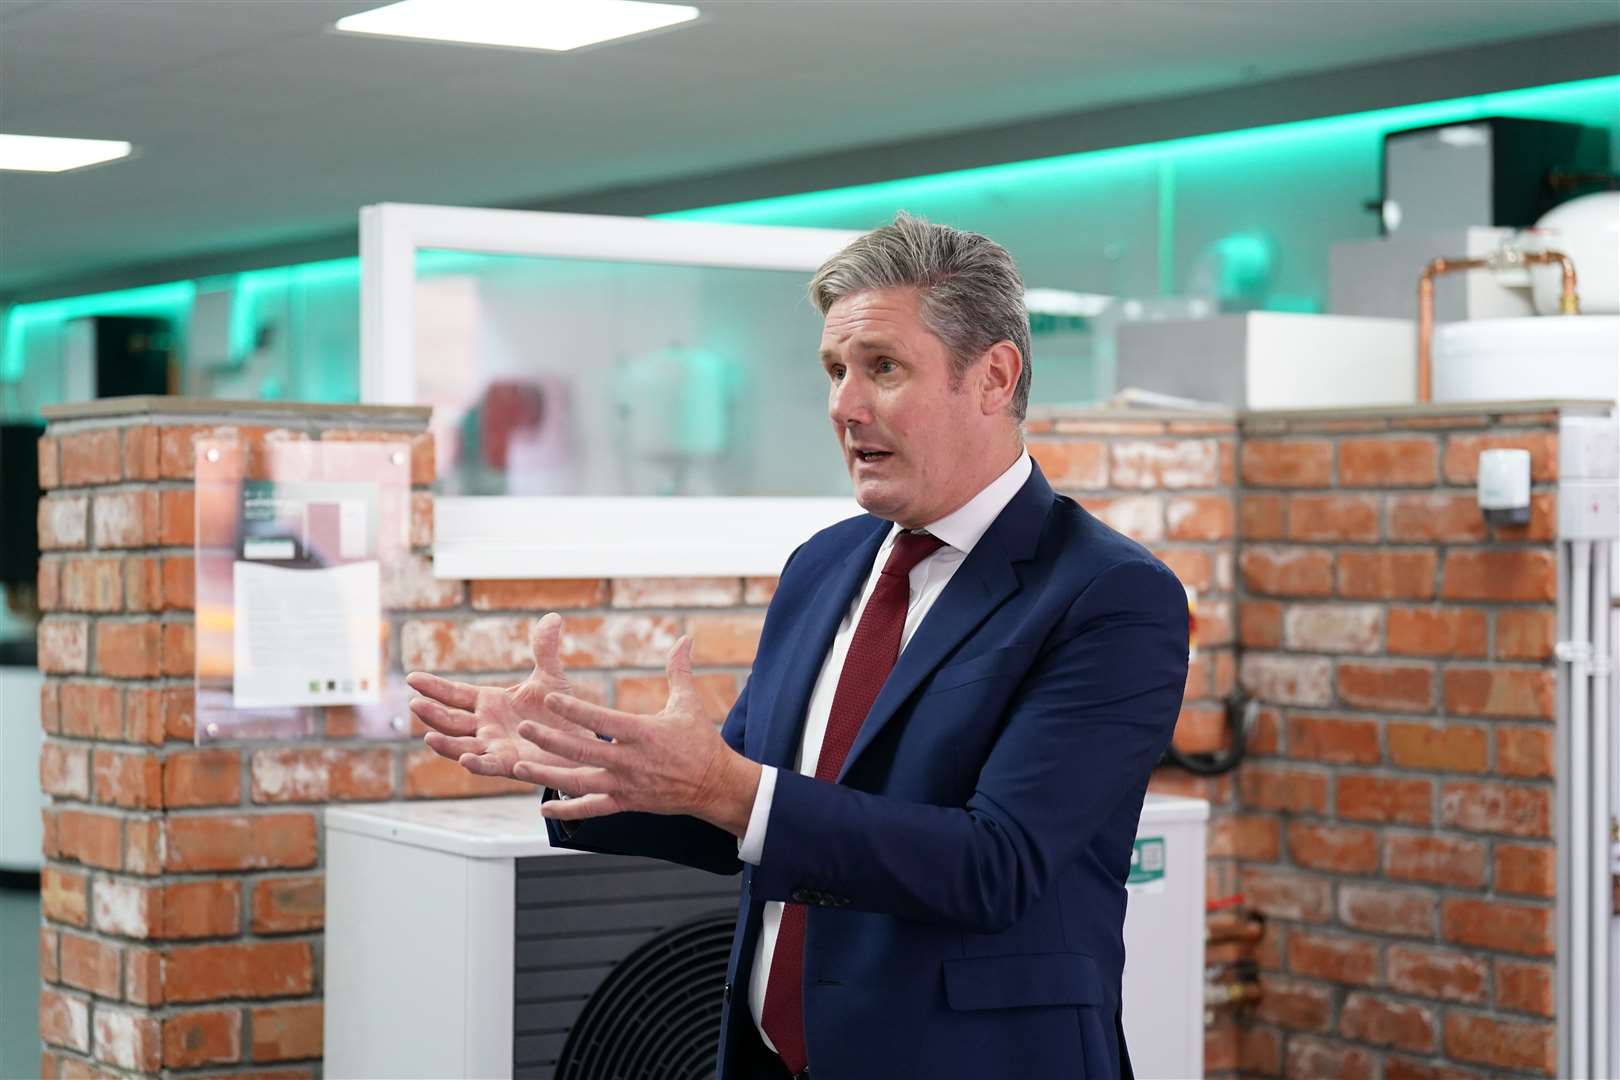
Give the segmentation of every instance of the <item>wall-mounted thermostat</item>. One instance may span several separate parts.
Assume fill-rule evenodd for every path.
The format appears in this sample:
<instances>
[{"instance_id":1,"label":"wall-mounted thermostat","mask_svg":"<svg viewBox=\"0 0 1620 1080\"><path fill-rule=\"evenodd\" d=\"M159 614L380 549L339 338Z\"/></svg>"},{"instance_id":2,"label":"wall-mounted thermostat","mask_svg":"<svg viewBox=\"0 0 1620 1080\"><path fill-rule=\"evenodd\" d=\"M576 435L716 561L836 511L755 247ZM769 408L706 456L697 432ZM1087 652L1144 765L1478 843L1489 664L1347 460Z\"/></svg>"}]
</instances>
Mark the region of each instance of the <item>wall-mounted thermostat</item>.
<instances>
[{"instance_id":1,"label":"wall-mounted thermostat","mask_svg":"<svg viewBox=\"0 0 1620 1080\"><path fill-rule=\"evenodd\" d=\"M1525 449L1493 449L1480 452L1478 475L1478 501L1487 521L1494 525L1524 524L1530 520L1531 484L1531 453Z\"/></svg>"}]
</instances>

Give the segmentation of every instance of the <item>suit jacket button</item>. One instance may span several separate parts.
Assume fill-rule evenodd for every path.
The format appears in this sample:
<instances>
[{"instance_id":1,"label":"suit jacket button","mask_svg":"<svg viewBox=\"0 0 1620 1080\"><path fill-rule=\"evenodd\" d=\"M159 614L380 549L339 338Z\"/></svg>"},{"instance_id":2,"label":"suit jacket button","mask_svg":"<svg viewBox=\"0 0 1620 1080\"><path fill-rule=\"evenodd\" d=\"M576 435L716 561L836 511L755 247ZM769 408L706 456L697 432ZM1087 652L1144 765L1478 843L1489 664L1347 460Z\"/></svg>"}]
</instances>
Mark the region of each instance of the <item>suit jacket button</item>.
<instances>
[{"instance_id":1,"label":"suit jacket button","mask_svg":"<svg viewBox=\"0 0 1620 1080\"><path fill-rule=\"evenodd\" d=\"M803 904L809 902L809 896L806 890L802 889L795 889L790 895L790 899L794 902Z\"/></svg>"},{"instance_id":2,"label":"suit jacket button","mask_svg":"<svg viewBox=\"0 0 1620 1080\"><path fill-rule=\"evenodd\" d=\"M732 987L728 981L723 988L723 1002L728 1005L731 1001Z\"/></svg>"}]
</instances>

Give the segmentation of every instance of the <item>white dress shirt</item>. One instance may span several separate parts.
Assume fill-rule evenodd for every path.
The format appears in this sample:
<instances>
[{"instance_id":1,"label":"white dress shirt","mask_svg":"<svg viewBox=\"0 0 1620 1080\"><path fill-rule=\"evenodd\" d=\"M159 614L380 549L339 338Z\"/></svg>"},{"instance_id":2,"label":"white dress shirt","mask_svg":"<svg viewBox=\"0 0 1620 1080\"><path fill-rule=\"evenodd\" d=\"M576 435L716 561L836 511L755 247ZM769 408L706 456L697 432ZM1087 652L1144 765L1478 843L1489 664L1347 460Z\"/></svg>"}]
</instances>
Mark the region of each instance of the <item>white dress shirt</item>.
<instances>
[{"instance_id":1,"label":"white dress shirt","mask_svg":"<svg viewBox=\"0 0 1620 1080\"><path fill-rule=\"evenodd\" d=\"M964 559L1028 478L1033 467L1026 450L1007 470L956 511L924 528L945 544L915 565L909 576L909 599L900 643L902 651ZM801 774L814 776L839 678L859 619L876 585L900 529L896 524L882 543L864 585L841 622L819 674L808 705L795 768ZM757 943L749 988L749 1007L755 1023L759 1026L784 903L768 902L764 908L762 929ZM764 765L747 827L739 846L739 858L756 866L761 862L777 774L776 768ZM776 1049L760 1027L760 1035L768 1048Z\"/></svg>"}]
</instances>

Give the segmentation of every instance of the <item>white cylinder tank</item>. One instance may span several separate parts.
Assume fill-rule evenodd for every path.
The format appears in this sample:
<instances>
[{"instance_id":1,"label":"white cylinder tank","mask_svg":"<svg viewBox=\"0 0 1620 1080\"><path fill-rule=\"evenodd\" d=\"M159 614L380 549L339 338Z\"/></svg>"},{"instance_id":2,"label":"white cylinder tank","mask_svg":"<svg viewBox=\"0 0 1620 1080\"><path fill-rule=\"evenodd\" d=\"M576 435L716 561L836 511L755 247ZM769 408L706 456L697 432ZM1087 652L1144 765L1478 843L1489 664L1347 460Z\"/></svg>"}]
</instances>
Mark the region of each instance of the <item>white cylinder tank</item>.
<instances>
[{"instance_id":1,"label":"white cylinder tank","mask_svg":"<svg viewBox=\"0 0 1620 1080\"><path fill-rule=\"evenodd\" d=\"M1620 317L1600 314L1475 320L1444 324L1436 328L1433 346L1432 398L1436 403L1505 400L1562 399L1601 399L1613 401L1620 397Z\"/></svg>"}]
</instances>

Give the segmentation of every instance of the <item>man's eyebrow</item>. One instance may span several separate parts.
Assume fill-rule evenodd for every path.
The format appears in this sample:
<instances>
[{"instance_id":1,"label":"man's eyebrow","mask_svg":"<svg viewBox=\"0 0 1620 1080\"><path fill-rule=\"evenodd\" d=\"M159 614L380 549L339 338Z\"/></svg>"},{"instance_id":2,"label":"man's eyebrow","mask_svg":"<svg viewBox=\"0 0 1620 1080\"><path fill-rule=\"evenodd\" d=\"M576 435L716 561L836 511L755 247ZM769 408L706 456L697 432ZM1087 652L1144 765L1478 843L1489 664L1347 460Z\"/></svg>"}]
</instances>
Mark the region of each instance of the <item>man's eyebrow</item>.
<instances>
[{"instance_id":1,"label":"man's eyebrow","mask_svg":"<svg viewBox=\"0 0 1620 1080\"><path fill-rule=\"evenodd\" d=\"M895 343L886 338L874 336L861 336L853 339L852 344L858 351L869 352L894 352L897 348ZM820 352L820 357L824 360L834 359L837 355L833 350L824 348Z\"/></svg>"}]
</instances>

